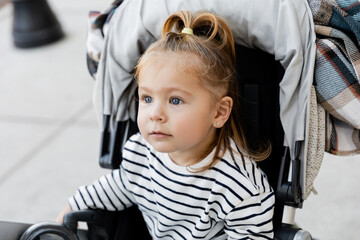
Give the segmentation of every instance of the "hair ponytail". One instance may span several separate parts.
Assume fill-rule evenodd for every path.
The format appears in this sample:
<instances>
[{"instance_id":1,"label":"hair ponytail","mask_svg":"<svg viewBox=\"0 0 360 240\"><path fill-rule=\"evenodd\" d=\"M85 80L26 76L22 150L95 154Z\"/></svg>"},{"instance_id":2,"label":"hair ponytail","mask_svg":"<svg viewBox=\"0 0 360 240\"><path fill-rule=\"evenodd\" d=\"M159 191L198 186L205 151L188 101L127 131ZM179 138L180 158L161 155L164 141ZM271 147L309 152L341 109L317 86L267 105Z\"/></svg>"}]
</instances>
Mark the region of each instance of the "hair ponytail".
<instances>
[{"instance_id":1,"label":"hair ponytail","mask_svg":"<svg viewBox=\"0 0 360 240\"><path fill-rule=\"evenodd\" d=\"M167 33L175 33L183 35L184 39L186 37L191 38L193 36L184 34L181 33L184 28L188 28L192 29L194 37L198 37L204 42L208 42L215 41L216 43L214 47L221 51L226 51L231 58L235 65L235 49L233 37L232 33L230 29L224 20L216 15L211 13L198 11L194 14L188 11L179 11L169 16L165 22L163 26L162 33L162 38L166 38Z\"/></svg>"}]
</instances>

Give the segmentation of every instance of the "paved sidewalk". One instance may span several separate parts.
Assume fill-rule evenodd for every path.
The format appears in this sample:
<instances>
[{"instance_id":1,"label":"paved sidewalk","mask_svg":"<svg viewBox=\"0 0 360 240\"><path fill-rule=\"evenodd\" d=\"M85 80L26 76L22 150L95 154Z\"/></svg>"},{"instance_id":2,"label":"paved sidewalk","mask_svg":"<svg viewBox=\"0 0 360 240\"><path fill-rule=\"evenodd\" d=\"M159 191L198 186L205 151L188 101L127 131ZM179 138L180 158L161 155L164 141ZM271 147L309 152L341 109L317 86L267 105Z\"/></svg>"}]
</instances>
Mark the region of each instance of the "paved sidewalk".
<instances>
[{"instance_id":1,"label":"paved sidewalk","mask_svg":"<svg viewBox=\"0 0 360 240\"><path fill-rule=\"evenodd\" d=\"M61 40L52 44L32 49L18 49L13 46L11 33L12 19L12 5L9 4L0 9L0 142L0 220L27 222L33 222L54 220L61 209L65 207L68 196L74 193L76 186L93 181L104 172L98 165L98 156L100 133L92 106L92 92L94 81L90 76L86 66L85 47L88 11L95 9L105 9L110 1L82 0L72 1L68 0L56 1L48 1L61 23L66 36Z\"/></svg>"},{"instance_id":2,"label":"paved sidewalk","mask_svg":"<svg viewBox=\"0 0 360 240\"><path fill-rule=\"evenodd\" d=\"M100 133L92 106L92 89L94 83L87 70L85 58L85 47L87 23L87 13L91 10L101 10L106 8L111 1L95 0L59 1L51 0L50 4L62 25L66 38L53 44L37 48L23 50L14 47L11 39L12 7L10 3L0 9L0 215L0 220L35 223L41 221L51 221L55 219L59 211L65 206L67 199L79 185L89 183L107 171L98 166L98 156ZM302 210L297 211L296 221L303 228L310 231L315 238L323 240L360 240L360 156L342 158L326 155L315 186L319 194L310 196Z\"/></svg>"}]
</instances>

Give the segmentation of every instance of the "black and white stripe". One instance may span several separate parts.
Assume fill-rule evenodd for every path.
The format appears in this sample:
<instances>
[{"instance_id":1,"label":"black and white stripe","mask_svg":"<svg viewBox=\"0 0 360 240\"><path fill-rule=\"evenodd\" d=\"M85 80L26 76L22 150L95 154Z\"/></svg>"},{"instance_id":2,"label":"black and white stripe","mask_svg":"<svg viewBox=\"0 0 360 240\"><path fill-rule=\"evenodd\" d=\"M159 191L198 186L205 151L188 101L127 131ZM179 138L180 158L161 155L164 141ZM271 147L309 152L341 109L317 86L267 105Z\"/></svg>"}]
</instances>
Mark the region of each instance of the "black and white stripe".
<instances>
[{"instance_id":1,"label":"black and white stripe","mask_svg":"<svg viewBox=\"0 0 360 240\"><path fill-rule=\"evenodd\" d=\"M149 230L154 239L249 239L272 239L273 235L272 222L274 203L274 195L265 175L255 163L245 158L240 154L235 154L235 160L227 153L214 167L206 171L198 173L192 172L186 168L177 166L172 162L167 154L157 152L144 140L140 134L136 134L126 143L123 155L123 161L120 168L107 175L102 177L92 185L80 187L75 195L68 200L73 209L99 208L112 211L121 210L136 203L143 214ZM202 161L209 161L210 156Z\"/></svg>"}]
</instances>

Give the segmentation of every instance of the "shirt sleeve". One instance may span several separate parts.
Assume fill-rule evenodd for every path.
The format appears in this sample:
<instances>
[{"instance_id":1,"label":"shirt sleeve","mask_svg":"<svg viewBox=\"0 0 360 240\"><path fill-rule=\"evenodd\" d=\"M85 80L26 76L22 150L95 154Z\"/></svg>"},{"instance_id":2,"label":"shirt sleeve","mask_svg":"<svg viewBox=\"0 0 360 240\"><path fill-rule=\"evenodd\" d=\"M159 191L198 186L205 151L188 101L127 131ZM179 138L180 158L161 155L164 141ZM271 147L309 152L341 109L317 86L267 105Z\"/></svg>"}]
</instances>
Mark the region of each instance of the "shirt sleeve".
<instances>
[{"instance_id":1,"label":"shirt sleeve","mask_svg":"<svg viewBox=\"0 0 360 240\"><path fill-rule=\"evenodd\" d=\"M110 173L101 177L100 179L95 181L92 185L82 186L79 188L74 196L70 197L68 201L72 209L73 210L96 209L101 209L111 211L120 211L133 205L134 201L133 197L131 193L128 189L129 183L126 177L126 174L121 165L120 169L114 170Z\"/></svg>"},{"instance_id":2,"label":"shirt sleeve","mask_svg":"<svg viewBox=\"0 0 360 240\"><path fill-rule=\"evenodd\" d=\"M228 235L228 239L249 239L256 240L273 239L273 226L272 221L274 206L274 192L269 192L271 193L266 193L256 196L249 197L233 208L231 212L226 216L225 221L225 231Z\"/></svg>"}]
</instances>

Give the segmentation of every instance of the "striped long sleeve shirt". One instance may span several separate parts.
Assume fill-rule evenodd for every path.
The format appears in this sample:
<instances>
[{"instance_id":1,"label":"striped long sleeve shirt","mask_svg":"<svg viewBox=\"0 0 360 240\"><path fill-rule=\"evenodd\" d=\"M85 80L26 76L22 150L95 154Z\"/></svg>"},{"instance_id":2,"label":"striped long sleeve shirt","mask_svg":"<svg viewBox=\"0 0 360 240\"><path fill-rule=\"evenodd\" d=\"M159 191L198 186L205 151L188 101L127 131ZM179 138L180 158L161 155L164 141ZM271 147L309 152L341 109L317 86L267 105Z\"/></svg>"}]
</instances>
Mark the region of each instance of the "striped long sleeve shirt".
<instances>
[{"instance_id":1,"label":"striped long sleeve shirt","mask_svg":"<svg viewBox=\"0 0 360 240\"><path fill-rule=\"evenodd\" d=\"M150 233L154 239L273 239L272 219L274 206L274 193L266 178L265 174L259 169L256 163L245 158L239 154L235 154L235 159L227 152L216 165L203 172L196 172L196 170L211 160L212 154L190 168L176 165L170 158L168 154L157 152L151 145L146 142L140 134L136 134L129 139L125 146L123 153L123 159L120 168L102 177L91 185L79 187L75 195L69 198L69 203L73 210L81 209L96 208L112 211L119 211L136 204L142 213Z\"/></svg>"}]
</instances>

